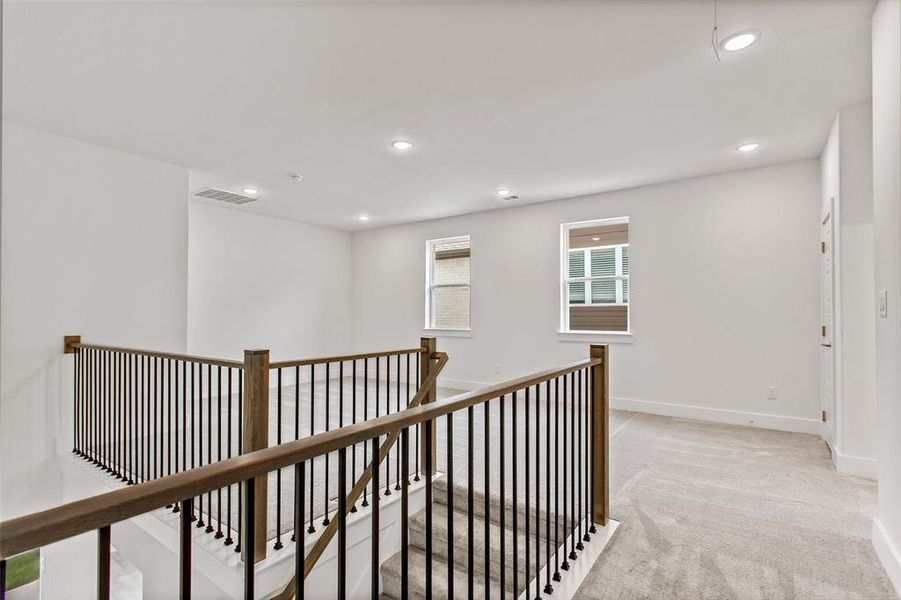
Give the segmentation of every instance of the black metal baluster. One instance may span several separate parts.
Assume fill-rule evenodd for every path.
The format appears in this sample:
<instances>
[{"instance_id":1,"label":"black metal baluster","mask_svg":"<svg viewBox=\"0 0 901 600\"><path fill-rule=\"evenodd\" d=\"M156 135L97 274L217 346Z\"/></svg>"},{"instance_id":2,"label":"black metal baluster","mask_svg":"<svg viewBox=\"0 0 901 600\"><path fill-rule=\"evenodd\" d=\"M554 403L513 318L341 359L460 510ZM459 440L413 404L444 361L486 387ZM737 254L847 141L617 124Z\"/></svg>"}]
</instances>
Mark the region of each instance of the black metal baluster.
<instances>
[{"instance_id":1,"label":"black metal baluster","mask_svg":"<svg viewBox=\"0 0 901 600\"><path fill-rule=\"evenodd\" d=\"M446 468L447 490L446 498L447 512L447 563L448 567L447 598L454 598L454 575L455 571L454 550L455 545L454 528L454 508L453 495L454 491L453 476L454 471L453 462L453 412L446 414ZM409 481L409 460L408 456L409 444L409 429L404 429L405 434L403 447L404 451L404 467L403 484L405 491ZM409 367L408 369L408 391L409 389ZM408 368L409 366L409 354L408 356Z\"/></svg>"},{"instance_id":2,"label":"black metal baluster","mask_svg":"<svg viewBox=\"0 0 901 600\"><path fill-rule=\"evenodd\" d=\"M6 600L7 578L7 560L0 560L0 600Z\"/></svg>"},{"instance_id":3,"label":"black metal baluster","mask_svg":"<svg viewBox=\"0 0 901 600\"><path fill-rule=\"evenodd\" d=\"M564 528L563 560L560 567L562 570L567 571L570 567L566 550L567 537L571 532L569 525L567 494L569 490L568 477L568 423L567 418L569 398L569 379L568 375L563 375L563 398L562 405L563 409L562 424L563 448L562 447L563 463L562 481L563 524Z\"/></svg>"},{"instance_id":4,"label":"black metal baluster","mask_svg":"<svg viewBox=\"0 0 901 600\"><path fill-rule=\"evenodd\" d=\"M530 533L531 517L531 499L530 484L531 466L529 445L530 439L530 409L531 387L525 387L525 399L524 406L525 410L524 431L524 472L525 494L525 513L524 517L525 541L525 568L524 570L525 596L528 600L530 593L531 563Z\"/></svg>"},{"instance_id":5,"label":"black metal baluster","mask_svg":"<svg viewBox=\"0 0 901 600\"><path fill-rule=\"evenodd\" d=\"M545 428L546 432L545 441L545 517L546 524L545 537L546 582L543 592L550 595L553 591L551 583L552 570L551 565L551 488L551 407L550 380L545 383L545 395L546 413Z\"/></svg>"},{"instance_id":6,"label":"black metal baluster","mask_svg":"<svg viewBox=\"0 0 901 600\"><path fill-rule=\"evenodd\" d=\"M409 596L409 531L408 478L404 476L401 483L401 518L400 522L401 534L401 600L407 600ZM406 428L401 431L401 441L402 445L401 452L405 476L409 467L409 430ZM452 599L453 595L451 586L447 597ZM452 547L451 543L448 547Z\"/></svg>"},{"instance_id":7,"label":"black metal baluster","mask_svg":"<svg viewBox=\"0 0 901 600\"><path fill-rule=\"evenodd\" d=\"M352 364L352 424L356 424L357 420L357 361L353 359ZM352 456L351 460L352 464L352 481L356 482L357 480L356 472L357 460L357 444L355 443L352 447ZM357 512L356 500L355 500L351 508L352 513Z\"/></svg>"},{"instance_id":8,"label":"black metal baluster","mask_svg":"<svg viewBox=\"0 0 901 600\"><path fill-rule=\"evenodd\" d=\"M329 489L329 480L330 472L329 465L330 453L325 452L325 482L323 502L324 512L324 517L322 522L323 526L327 526L330 521L328 511ZM326 362L325 365L325 431L330 431L330 363Z\"/></svg>"},{"instance_id":9,"label":"black metal baluster","mask_svg":"<svg viewBox=\"0 0 901 600\"><path fill-rule=\"evenodd\" d=\"M385 357L386 367L385 404L385 415L391 414L390 403L390 397L391 385L390 378L391 372L390 355ZM386 471L385 484L385 490L384 494L387 496L391 495L390 484L390 480L391 452L392 448L390 446L384 461Z\"/></svg>"},{"instance_id":10,"label":"black metal baluster","mask_svg":"<svg viewBox=\"0 0 901 600\"><path fill-rule=\"evenodd\" d=\"M155 402L154 406L155 410L154 415L155 428L154 443L154 467L155 479L164 475L162 458L164 450L162 439L163 392L163 369L161 360L158 356L155 360Z\"/></svg>"},{"instance_id":11,"label":"black metal baluster","mask_svg":"<svg viewBox=\"0 0 901 600\"><path fill-rule=\"evenodd\" d=\"M222 451L222 370L222 366L218 364L217 369L217 461L223 460ZM220 539L224 537L222 529L222 488L217 488L216 492L217 498L217 520L216 533L213 539Z\"/></svg>"},{"instance_id":12,"label":"black metal baluster","mask_svg":"<svg viewBox=\"0 0 901 600\"><path fill-rule=\"evenodd\" d=\"M232 429L232 404L233 382L233 368L228 366L227 377L228 392L227 401L227 436L227 458L231 458L233 454ZM234 542L232 535L232 486L230 483L227 488L226 520L226 538L223 545L229 546Z\"/></svg>"},{"instance_id":13,"label":"black metal baluster","mask_svg":"<svg viewBox=\"0 0 901 600\"><path fill-rule=\"evenodd\" d=\"M414 481L420 481L420 434L421 428L418 422L416 426L415 458ZM415 369L417 386L416 384L417 393L421 384L420 359L420 353L416 352L416 362Z\"/></svg>"},{"instance_id":14,"label":"black metal baluster","mask_svg":"<svg viewBox=\"0 0 901 600\"><path fill-rule=\"evenodd\" d=\"M425 550L426 555L425 562L425 600L432 600L433 562L433 542L432 538L433 528L433 486L434 464L435 457L432 451L428 451L425 461ZM433 421L425 421L424 426L425 432L424 443L426 448L430 449L434 448L432 437L433 431Z\"/></svg>"},{"instance_id":15,"label":"black metal baluster","mask_svg":"<svg viewBox=\"0 0 901 600\"><path fill-rule=\"evenodd\" d=\"M499 421L500 430L499 437L499 460L500 502L499 527L501 533L499 543L500 587L500 591L499 596L501 600L505 600L506 590L506 545L505 540L506 534L505 521L506 513L505 463L505 431L506 427L505 422L505 410L506 396L500 396Z\"/></svg>"},{"instance_id":16,"label":"black metal baluster","mask_svg":"<svg viewBox=\"0 0 901 600\"><path fill-rule=\"evenodd\" d=\"M253 522L255 511L255 488L254 479L249 479L243 482L244 510L242 519L244 534L243 545L246 550L244 561L244 596L245 600L255 600L254 587L254 568L255 564L254 559L255 539Z\"/></svg>"},{"instance_id":17,"label":"black metal baluster","mask_svg":"<svg viewBox=\"0 0 901 600\"><path fill-rule=\"evenodd\" d=\"M188 417L187 413L188 407L188 365L187 361L181 361L182 383L182 443L181 448L182 452L181 465L182 470L188 470L187 456L188 438Z\"/></svg>"},{"instance_id":18,"label":"black metal baluster","mask_svg":"<svg viewBox=\"0 0 901 600\"><path fill-rule=\"evenodd\" d=\"M199 385L198 408L198 432L199 436L198 445L198 462L200 466L204 465L203 454L203 417L204 413L203 408L203 364L198 364ZM203 494L198 495L198 518L196 523L196 527L200 528L205 525L203 511ZM208 382L208 390L209 388L209 380Z\"/></svg>"},{"instance_id":19,"label":"black metal baluster","mask_svg":"<svg viewBox=\"0 0 901 600\"><path fill-rule=\"evenodd\" d=\"M512 563L513 575L513 598L519 598L519 589L518 536L518 442L517 430L518 428L517 421L518 417L517 400L518 393L515 390L512 394L511 405L511 421L512 427L511 431L512 449L512 521L513 534L512 536L513 550L513 559Z\"/></svg>"},{"instance_id":20,"label":"black metal baluster","mask_svg":"<svg viewBox=\"0 0 901 600\"><path fill-rule=\"evenodd\" d=\"M540 532L541 528L540 517L541 498L540 495L541 490L540 467L541 463L540 456L540 385L536 383L535 388L535 556L536 560L535 573L535 596L536 600L540 600L541 596L540 592L541 588L540 581L541 559L540 552L541 548L540 543Z\"/></svg>"},{"instance_id":21,"label":"black metal baluster","mask_svg":"<svg viewBox=\"0 0 901 600\"><path fill-rule=\"evenodd\" d=\"M212 365L207 365L207 388L208 392L207 413L207 464L213 463L212 445L213 431L212 402L213 381L212 372ZM205 529L205 533L211 533L214 529L212 523L212 493L208 490L206 503L207 509L207 525ZM248 546L248 552L253 552L253 546Z\"/></svg>"},{"instance_id":22,"label":"black metal baluster","mask_svg":"<svg viewBox=\"0 0 901 600\"><path fill-rule=\"evenodd\" d=\"M559 441L560 435L560 422L559 418L560 404L559 376L554 378L554 443L555 447L554 454L554 484L555 488L554 497L554 571L553 580L559 582L562 580L559 568L559 499L561 487L559 461L560 445Z\"/></svg>"},{"instance_id":23,"label":"black metal baluster","mask_svg":"<svg viewBox=\"0 0 901 600\"><path fill-rule=\"evenodd\" d=\"M195 401L199 402L199 398L198 394L203 392L198 390L197 370L195 369L198 365L192 361L191 366L191 389L190 412L191 446L190 456L191 458L191 469L196 467L197 431L195 425L197 421L196 416L198 412ZM192 522L198 520L198 512L196 503L192 505L193 512L191 518ZM240 524L241 516L239 507L238 523ZM240 483L239 485L239 497L240 495Z\"/></svg>"},{"instance_id":24,"label":"black metal baluster","mask_svg":"<svg viewBox=\"0 0 901 600\"><path fill-rule=\"evenodd\" d=\"M280 550L283 546L281 539L281 502L282 476L281 469L276 469L276 541L274 545L274 550ZM277 423L276 427L277 431L277 444L281 446L282 440L282 368L277 368Z\"/></svg>"},{"instance_id":25,"label":"black metal baluster","mask_svg":"<svg viewBox=\"0 0 901 600\"><path fill-rule=\"evenodd\" d=\"M400 355L396 355L396 412L400 412L401 380L401 359ZM397 477L395 485L395 491L400 491L401 463L400 451L395 450L395 454L397 463L396 470Z\"/></svg>"},{"instance_id":26,"label":"black metal baluster","mask_svg":"<svg viewBox=\"0 0 901 600\"><path fill-rule=\"evenodd\" d=\"M337 596L338 600L345 600L347 593L346 585L347 579L347 530L346 491L346 468L347 458L346 447L341 447L338 452L338 556L338 577Z\"/></svg>"},{"instance_id":27,"label":"black metal baluster","mask_svg":"<svg viewBox=\"0 0 901 600\"><path fill-rule=\"evenodd\" d=\"M363 375L364 387L363 386L364 421L369 420L369 413L368 392L369 388L368 373L368 358L364 358L364 371ZM361 506L365 507L369 505L368 498L368 486L364 486L363 493L363 498ZM363 445L364 457L363 464L368 464L368 445L364 443Z\"/></svg>"},{"instance_id":28,"label":"black metal baluster","mask_svg":"<svg viewBox=\"0 0 901 600\"><path fill-rule=\"evenodd\" d=\"M316 530L314 524L314 492L315 470L315 459L310 459L310 477L309 520L308 533L313 534ZM314 435L315 431L315 414L314 410L315 406L315 364L310 364L310 435Z\"/></svg>"},{"instance_id":29,"label":"black metal baluster","mask_svg":"<svg viewBox=\"0 0 901 600\"><path fill-rule=\"evenodd\" d=\"M305 552L304 534L303 525L305 518L304 512L305 508L305 470L306 464L302 462L295 465L295 529L296 535L295 558L295 571L296 593L295 600L304 600L305 596L305 570L304 566ZM299 373L299 365L297 369Z\"/></svg>"},{"instance_id":30,"label":"black metal baluster","mask_svg":"<svg viewBox=\"0 0 901 600\"><path fill-rule=\"evenodd\" d=\"M110 596L110 555L111 527L108 525L98 529L97 564L97 596L98 600L109 600Z\"/></svg>"},{"instance_id":31,"label":"black metal baluster","mask_svg":"<svg viewBox=\"0 0 901 600\"><path fill-rule=\"evenodd\" d=\"M378 466L379 438L375 436L371 441L371 446L373 459L370 465L372 470L372 483L373 487L372 500L371 527L370 540L371 538L371 590L370 597L374 600L379 598L379 571L380 563L379 538L380 531L379 518L379 495L377 491L379 484L379 470Z\"/></svg>"},{"instance_id":32,"label":"black metal baluster","mask_svg":"<svg viewBox=\"0 0 901 600\"><path fill-rule=\"evenodd\" d=\"M595 375L596 371L593 369L588 369L589 377L589 396L590 406L588 410L588 415L590 438L589 450L590 454L589 474L589 482L590 496L589 500L590 512L590 520L589 533L593 534L597 531L595 523L597 515L595 513L595 473L596 445L598 442L594 425L597 408L597 400L595 392Z\"/></svg>"},{"instance_id":33,"label":"black metal baluster","mask_svg":"<svg viewBox=\"0 0 901 600\"><path fill-rule=\"evenodd\" d=\"M490 492L491 488L490 483L490 401L483 402L484 420L484 523L485 577L484 596L486 600L490 600L491 563L490 540Z\"/></svg>"},{"instance_id":34,"label":"black metal baluster","mask_svg":"<svg viewBox=\"0 0 901 600\"><path fill-rule=\"evenodd\" d=\"M168 358L166 371L167 373L167 384L168 394L166 406L166 433L168 453L167 460L167 474L171 476L172 472L173 447L172 445L172 412L173 402L172 393L173 389L172 376L172 360ZM176 507L179 505L176 503Z\"/></svg>"},{"instance_id":35,"label":"black metal baluster","mask_svg":"<svg viewBox=\"0 0 901 600\"><path fill-rule=\"evenodd\" d=\"M73 452L79 454L79 371L79 354L80 350L75 349L73 359L73 374L74 378L73 399Z\"/></svg>"},{"instance_id":36,"label":"black metal baluster","mask_svg":"<svg viewBox=\"0 0 901 600\"><path fill-rule=\"evenodd\" d=\"M104 430L103 453L105 470L111 474L113 470L111 451L111 406L112 400L111 396L112 392L110 361L110 352L106 351L103 353L104 373L104 404L103 408Z\"/></svg>"},{"instance_id":37,"label":"black metal baluster","mask_svg":"<svg viewBox=\"0 0 901 600\"><path fill-rule=\"evenodd\" d=\"M582 387L582 373L581 370L573 374L577 383L577 390L575 397L574 411L577 419L577 437L576 449L578 463L577 468L577 483L576 487L578 512L574 513L577 517L576 549L580 551L584 549L582 541L583 522L582 503L583 496L582 487L582 468L583 464L582 455L582 411L581 407Z\"/></svg>"},{"instance_id":38,"label":"black metal baluster","mask_svg":"<svg viewBox=\"0 0 901 600\"><path fill-rule=\"evenodd\" d=\"M575 453L577 452L576 445L576 432L575 421L577 409L572 401L575 394L575 381L573 373L569 373L569 394L567 400L567 404L571 404L570 409L570 441L571 445L570 456L570 487L574 488L576 484L575 464L576 460ZM570 534L570 544L571 548L569 556L569 560L574 560L578 557L575 551L576 530L575 523L576 516L575 505L575 501L576 489L570 489L570 508L569 512L571 519L566 528Z\"/></svg>"},{"instance_id":39,"label":"black metal baluster","mask_svg":"<svg viewBox=\"0 0 901 600\"><path fill-rule=\"evenodd\" d=\"M589 530L590 516L590 505L588 497L589 493L590 469L590 458L588 452L591 446L590 435L588 405L589 382L588 377L588 371L584 369L579 371L583 383L580 404L580 413L583 423L583 433L582 456L584 484L583 489L584 510L580 511L582 518L582 523L583 533L582 540L586 542L590 540Z\"/></svg>"},{"instance_id":40,"label":"black metal baluster","mask_svg":"<svg viewBox=\"0 0 901 600\"><path fill-rule=\"evenodd\" d=\"M190 600L191 596L192 554L191 521L190 517L193 511L193 499L189 498L181 501L180 532L180 553L179 557L180 571L180 583L179 596L180 600Z\"/></svg>"},{"instance_id":41,"label":"black metal baluster","mask_svg":"<svg viewBox=\"0 0 901 600\"><path fill-rule=\"evenodd\" d=\"M238 392L237 404L238 408L237 429L236 428L237 438L237 455L243 454L243 369L238 369L238 382L237 386ZM243 494L240 485L237 491L237 506L238 510L237 529L237 538L235 546L235 553L241 553L241 542L243 533L242 514L242 510Z\"/></svg>"},{"instance_id":42,"label":"black metal baluster","mask_svg":"<svg viewBox=\"0 0 901 600\"><path fill-rule=\"evenodd\" d=\"M474 596L474 583L475 579L474 566L474 538L475 534L474 529L474 407L470 405L467 409L467 444L468 448L467 461L468 472L467 473L468 492L467 509L467 524L468 534L467 541L468 545L467 550L468 571L467 592L467 596L469 600L473 600Z\"/></svg>"},{"instance_id":43,"label":"black metal baluster","mask_svg":"<svg viewBox=\"0 0 901 600\"><path fill-rule=\"evenodd\" d=\"M298 364L295 368L295 418L294 422L295 436L295 440L300 439L300 422L299 418L301 401L300 396L300 367ZM299 521L295 518L299 511L297 506L295 506L295 515L294 530L291 537L291 542L297 542L302 531L303 527L303 520ZM303 499L303 494L297 494L295 491L295 504L299 498ZM304 507L300 507L301 514ZM295 477L297 467L295 465Z\"/></svg>"}]
</instances>

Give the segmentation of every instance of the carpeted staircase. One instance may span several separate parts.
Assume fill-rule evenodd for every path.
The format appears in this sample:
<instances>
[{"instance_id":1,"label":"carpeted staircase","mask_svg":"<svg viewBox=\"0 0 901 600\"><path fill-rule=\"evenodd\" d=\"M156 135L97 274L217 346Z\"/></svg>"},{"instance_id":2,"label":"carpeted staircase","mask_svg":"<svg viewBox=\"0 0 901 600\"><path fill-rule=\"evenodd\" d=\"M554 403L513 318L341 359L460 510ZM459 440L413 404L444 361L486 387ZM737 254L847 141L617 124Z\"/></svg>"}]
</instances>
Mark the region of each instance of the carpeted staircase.
<instances>
[{"instance_id":1,"label":"carpeted staircase","mask_svg":"<svg viewBox=\"0 0 901 600\"><path fill-rule=\"evenodd\" d=\"M485 598L486 579L492 598L500 598L500 540L503 533L505 541L505 598L517 598L513 591L513 556L512 499L508 496L505 508L505 526L503 532L500 527L500 497L496 494L489 495L490 509L489 527L490 539L490 577L485 577L485 498L483 492L476 490L474 496L473 584L475 598ZM442 478L435 481L432 530L433 566L432 593L435 599L447 599L448 568L447 489L446 480ZM466 487L455 484L453 505L454 539L454 597L466 597L469 583L468 564L468 523L467 514L468 492ZM409 593L411 598L425 598L425 531L425 510L411 516L409 523ZM518 508L518 591L523 592L526 584L534 579L536 570L535 535L536 516L533 505L529 525L530 537L529 541L530 557L528 569L526 568L525 509L521 497ZM400 551L382 563L382 598L399 600L401 596L401 578L402 556ZM546 563L546 528L545 513L543 509L538 516L540 527L540 565ZM564 536L562 524L557 536L561 545ZM553 538L550 551L554 552Z\"/></svg>"}]
</instances>

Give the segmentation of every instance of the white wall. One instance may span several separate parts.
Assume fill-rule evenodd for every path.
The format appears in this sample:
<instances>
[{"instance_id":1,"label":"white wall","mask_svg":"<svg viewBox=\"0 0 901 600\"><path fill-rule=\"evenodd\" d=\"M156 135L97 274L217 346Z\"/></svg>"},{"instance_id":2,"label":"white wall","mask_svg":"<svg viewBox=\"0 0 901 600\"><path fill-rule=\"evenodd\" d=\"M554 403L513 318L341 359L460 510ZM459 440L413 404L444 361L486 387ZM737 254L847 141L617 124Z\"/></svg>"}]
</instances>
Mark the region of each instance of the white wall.
<instances>
[{"instance_id":1,"label":"white wall","mask_svg":"<svg viewBox=\"0 0 901 600\"><path fill-rule=\"evenodd\" d=\"M874 296L872 174L872 121L870 104L866 103L840 109L821 157L822 216L829 210L830 198L834 198L835 305L836 327L832 337L835 356L835 432L833 458L839 471L876 479L876 447L873 432L876 421L874 382L874 353L875 319L873 311Z\"/></svg>"},{"instance_id":2,"label":"white wall","mask_svg":"<svg viewBox=\"0 0 901 600\"><path fill-rule=\"evenodd\" d=\"M901 255L901 5L896 1L881 1L873 14L873 181L876 271L876 290L888 290L888 317L876 317L876 392L879 428L877 433L879 466L879 516L874 525L874 545L897 590L901 595L901 380Z\"/></svg>"},{"instance_id":3,"label":"white wall","mask_svg":"<svg viewBox=\"0 0 901 600\"><path fill-rule=\"evenodd\" d=\"M187 219L185 200L188 171L174 166L3 121L2 240L2 312L0 316L0 399L0 451L4 478L23 471L56 451L70 449L71 403L70 360L63 360L62 335L79 334L87 341L183 351L185 347Z\"/></svg>"},{"instance_id":4,"label":"white wall","mask_svg":"<svg viewBox=\"0 0 901 600\"><path fill-rule=\"evenodd\" d=\"M269 348L273 360L320 356L346 352L350 349L351 238L348 232L255 215L232 209L189 202L188 349L193 354L243 360L243 349Z\"/></svg>"},{"instance_id":5,"label":"white wall","mask_svg":"<svg viewBox=\"0 0 901 600\"><path fill-rule=\"evenodd\" d=\"M572 199L355 233L353 238L354 312L355 343L359 349L410 343L423 333L425 240L464 234L472 234L472 338L440 337L438 346L450 354L446 383L452 385L500 380L588 356L588 343L558 340L559 288L559 224L603 217L630 216L632 316L633 342L612 347L612 393L620 405L636 409L818 433L819 180L818 162L811 160ZM766 400L767 385L778 386L779 400Z\"/></svg>"}]
</instances>

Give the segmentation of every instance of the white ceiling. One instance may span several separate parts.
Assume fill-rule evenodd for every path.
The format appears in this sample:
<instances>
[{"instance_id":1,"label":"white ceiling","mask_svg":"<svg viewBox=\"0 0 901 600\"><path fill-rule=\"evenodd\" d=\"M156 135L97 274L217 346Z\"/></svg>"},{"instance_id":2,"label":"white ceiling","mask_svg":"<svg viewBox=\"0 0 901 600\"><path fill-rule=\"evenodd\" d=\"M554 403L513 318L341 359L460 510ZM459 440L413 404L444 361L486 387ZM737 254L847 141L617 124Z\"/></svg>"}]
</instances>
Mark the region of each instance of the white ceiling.
<instances>
[{"instance_id":1,"label":"white ceiling","mask_svg":"<svg viewBox=\"0 0 901 600\"><path fill-rule=\"evenodd\" d=\"M525 204L685 177L818 156L837 109L870 97L869 1L720 1L720 34L752 28L764 33L757 45L716 62L709 45L713 0L556 2L401 3L4 2L3 114L6 119L192 168L191 187L260 188L261 201L238 209L351 230L510 206L494 194L499 187L511 188ZM415 140L415 150L401 155L388 146L396 137ZM764 144L755 155L740 154L733 148L746 140ZM366 225L355 219L363 211L373 216ZM295 172L305 175L300 185L286 176Z\"/></svg>"}]
</instances>

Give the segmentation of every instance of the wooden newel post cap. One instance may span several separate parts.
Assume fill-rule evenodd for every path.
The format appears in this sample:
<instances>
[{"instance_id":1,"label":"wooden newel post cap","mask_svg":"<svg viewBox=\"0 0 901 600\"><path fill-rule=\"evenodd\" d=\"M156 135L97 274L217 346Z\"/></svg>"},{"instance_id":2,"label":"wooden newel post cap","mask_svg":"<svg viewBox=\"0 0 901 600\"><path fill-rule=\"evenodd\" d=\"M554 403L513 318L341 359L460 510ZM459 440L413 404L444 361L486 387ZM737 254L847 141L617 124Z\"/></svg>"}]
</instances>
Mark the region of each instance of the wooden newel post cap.
<instances>
[{"instance_id":1,"label":"wooden newel post cap","mask_svg":"<svg viewBox=\"0 0 901 600\"><path fill-rule=\"evenodd\" d=\"M81 335L65 335L64 338L64 354L70 354L75 352L75 347L74 349L73 344L77 344L81 342Z\"/></svg>"},{"instance_id":2,"label":"wooden newel post cap","mask_svg":"<svg viewBox=\"0 0 901 600\"><path fill-rule=\"evenodd\" d=\"M246 354L244 355L262 355L269 354L269 349L245 349L244 353Z\"/></svg>"}]
</instances>

